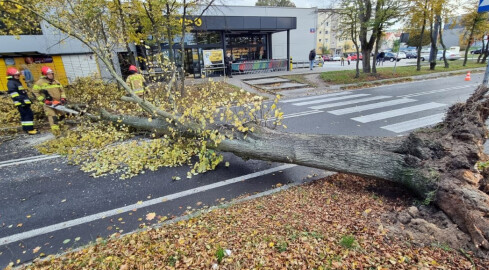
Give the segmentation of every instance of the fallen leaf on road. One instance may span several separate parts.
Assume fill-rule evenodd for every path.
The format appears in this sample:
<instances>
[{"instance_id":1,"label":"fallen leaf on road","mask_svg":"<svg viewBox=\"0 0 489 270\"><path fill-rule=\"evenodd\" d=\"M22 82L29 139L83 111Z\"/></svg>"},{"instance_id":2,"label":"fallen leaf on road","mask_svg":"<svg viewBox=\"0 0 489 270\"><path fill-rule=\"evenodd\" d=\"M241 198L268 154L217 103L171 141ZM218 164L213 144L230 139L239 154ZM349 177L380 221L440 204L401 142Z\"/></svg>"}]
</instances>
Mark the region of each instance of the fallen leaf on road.
<instances>
[{"instance_id":1,"label":"fallen leaf on road","mask_svg":"<svg viewBox=\"0 0 489 270\"><path fill-rule=\"evenodd\" d=\"M144 202L141 201L138 201L137 204L140 205Z\"/></svg>"},{"instance_id":2,"label":"fallen leaf on road","mask_svg":"<svg viewBox=\"0 0 489 270\"><path fill-rule=\"evenodd\" d=\"M64 199L61 201L62 203L66 202L66 199Z\"/></svg>"},{"instance_id":3,"label":"fallen leaf on road","mask_svg":"<svg viewBox=\"0 0 489 270\"><path fill-rule=\"evenodd\" d=\"M17 227L22 227L23 225L24 224L21 223L17 224Z\"/></svg>"},{"instance_id":4,"label":"fallen leaf on road","mask_svg":"<svg viewBox=\"0 0 489 270\"><path fill-rule=\"evenodd\" d=\"M73 240L76 242L80 240L81 238L82 237L77 237Z\"/></svg>"},{"instance_id":5,"label":"fallen leaf on road","mask_svg":"<svg viewBox=\"0 0 489 270\"><path fill-rule=\"evenodd\" d=\"M28 215L25 217L30 218L31 218L31 215Z\"/></svg>"},{"instance_id":6,"label":"fallen leaf on road","mask_svg":"<svg viewBox=\"0 0 489 270\"><path fill-rule=\"evenodd\" d=\"M146 216L146 220L148 220L149 221L154 219L156 215L153 211L152 213L148 213Z\"/></svg>"},{"instance_id":7,"label":"fallen leaf on road","mask_svg":"<svg viewBox=\"0 0 489 270\"><path fill-rule=\"evenodd\" d=\"M63 242L63 244L66 244L70 242L72 240L70 239L65 239Z\"/></svg>"},{"instance_id":8,"label":"fallen leaf on road","mask_svg":"<svg viewBox=\"0 0 489 270\"><path fill-rule=\"evenodd\" d=\"M41 248L42 247L37 246L37 247L33 249L33 252L34 254L38 252Z\"/></svg>"}]
</instances>

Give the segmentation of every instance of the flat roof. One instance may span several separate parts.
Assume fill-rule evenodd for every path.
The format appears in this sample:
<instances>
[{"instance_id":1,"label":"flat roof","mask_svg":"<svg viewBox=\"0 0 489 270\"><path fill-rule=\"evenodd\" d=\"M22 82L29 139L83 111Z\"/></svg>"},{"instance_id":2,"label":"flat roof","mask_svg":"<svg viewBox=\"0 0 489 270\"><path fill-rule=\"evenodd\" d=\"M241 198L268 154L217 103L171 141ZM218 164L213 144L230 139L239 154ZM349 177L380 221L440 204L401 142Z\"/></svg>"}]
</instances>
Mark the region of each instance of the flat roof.
<instances>
[{"instance_id":1,"label":"flat roof","mask_svg":"<svg viewBox=\"0 0 489 270\"><path fill-rule=\"evenodd\" d=\"M275 32L284 31L297 28L297 21L296 17L283 17L261 16L203 16L199 18L198 17L188 18L193 20L192 25L191 25L194 31L260 31Z\"/></svg>"}]
</instances>

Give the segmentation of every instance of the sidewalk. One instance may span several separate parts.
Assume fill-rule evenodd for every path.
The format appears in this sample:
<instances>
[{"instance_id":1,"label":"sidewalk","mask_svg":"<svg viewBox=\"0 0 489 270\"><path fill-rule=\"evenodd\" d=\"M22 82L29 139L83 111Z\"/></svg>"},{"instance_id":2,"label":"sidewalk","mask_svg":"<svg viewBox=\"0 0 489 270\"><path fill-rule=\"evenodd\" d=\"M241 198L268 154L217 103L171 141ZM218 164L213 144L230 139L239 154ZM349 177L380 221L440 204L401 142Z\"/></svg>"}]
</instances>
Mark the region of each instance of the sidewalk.
<instances>
[{"instance_id":1,"label":"sidewalk","mask_svg":"<svg viewBox=\"0 0 489 270\"><path fill-rule=\"evenodd\" d=\"M312 71L307 68L295 69L291 71L286 71L270 72L258 74L253 74L233 75L233 78L223 77L212 77L212 80L217 81L223 81L252 93L261 95L263 96L272 97L275 95L257 89L245 83L245 81L255 79L263 79L291 75L310 75L308 79L322 80L319 77L321 73L331 71L353 69L355 69L355 61L349 66L344 66L334 65L336 62L331 62L322 67L315 67ZM277 94L283 95L283 98L289 98L312 95L317 95L327 93L336 92L349 87L365 84L365 82L360 83L339 85L330 85L325 87L321 87L302 89L277 91ZM432 79L442 77L459 75L469 72L483 72L486 67L480 68L463 69L454 71L442 72L413 76L403 77L392 79L387 79L369 82L378 82L382 83L409 78L413 81ZM408 66L416 62L407 61L402 64L397 63L397 66ZM200 83L208 79L204 78L205 79L191 79L193 83ZM394 63L386 62L383 67L394 66Z\"/></svg>"}]
</instances>

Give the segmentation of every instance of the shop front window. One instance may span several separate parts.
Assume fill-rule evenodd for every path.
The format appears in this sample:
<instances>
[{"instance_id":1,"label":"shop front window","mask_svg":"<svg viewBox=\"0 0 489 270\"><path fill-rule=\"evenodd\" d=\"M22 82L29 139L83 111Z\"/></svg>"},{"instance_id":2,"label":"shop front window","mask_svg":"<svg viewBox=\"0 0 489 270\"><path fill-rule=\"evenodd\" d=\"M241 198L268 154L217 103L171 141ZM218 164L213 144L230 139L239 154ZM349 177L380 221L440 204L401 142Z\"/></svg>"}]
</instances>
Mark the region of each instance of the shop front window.
<instances>
[{"instance_id":1,"label":"shop front window","mask_svg":"<svg viewBox=\"0 0 489 270\"><path fill-rule=\"evenodd\" d=\"M260 34L242 34L240 35L228 35L226 38L226 46L233 56L234 61L238 62L243 61L257 60L268 59L267 50L267 36Z\"/></svg>"}]
</instances>

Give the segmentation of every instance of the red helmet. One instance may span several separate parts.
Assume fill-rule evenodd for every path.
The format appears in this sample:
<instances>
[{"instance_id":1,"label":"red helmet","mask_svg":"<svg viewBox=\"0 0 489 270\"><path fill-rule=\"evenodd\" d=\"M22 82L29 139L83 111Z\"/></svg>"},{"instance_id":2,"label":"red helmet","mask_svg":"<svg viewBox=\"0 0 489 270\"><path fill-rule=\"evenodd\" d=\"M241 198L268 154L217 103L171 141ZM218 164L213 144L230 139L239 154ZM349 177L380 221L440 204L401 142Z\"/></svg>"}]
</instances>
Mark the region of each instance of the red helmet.
<instances>
[{"instance_id":1,"label":"red helmet","mask_svg":"<svg viewBox=\"0 0 489 270\"><path fill-rule=\"evenodd\" d=\"M46 76L48 73L54 73L54 72L51 68L47 66L43 66L41 69L42 75Z\"/></svg>"},{"instance_id":2,"label":"red helmet","mask_svg":"<svg viewBox=\"0 0 489 270\"><path fill-rule=\"evenodd\" d=\"M130 65L129 67L129 71L132 71L137 72L138 71L136 66L134 65Z\"/></svg>"},{"instance_id":3,"label":"red helmet","mask_svg":"<svg viewBox=\"0 0 489 270\"><path fill-rule=\"evenodd\" d=\"M21 75L20 74L20 73L17 69L13 67L9 67L8 69L7 67L7 76Z\"/></svg>"}]
</instances>

